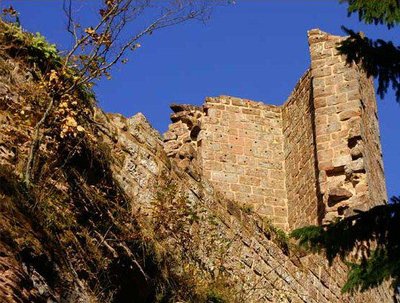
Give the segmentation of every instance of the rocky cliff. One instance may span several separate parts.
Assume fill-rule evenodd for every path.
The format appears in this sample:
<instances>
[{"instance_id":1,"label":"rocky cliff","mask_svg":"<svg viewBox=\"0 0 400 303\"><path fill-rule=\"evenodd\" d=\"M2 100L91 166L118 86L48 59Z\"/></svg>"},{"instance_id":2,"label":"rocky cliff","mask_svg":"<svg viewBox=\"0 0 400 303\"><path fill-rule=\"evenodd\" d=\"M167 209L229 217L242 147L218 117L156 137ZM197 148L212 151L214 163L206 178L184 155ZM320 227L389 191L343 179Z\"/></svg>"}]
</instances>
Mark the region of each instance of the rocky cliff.
<instances>
[{"instance_id":1,"label":"rocky cliff","mask_svg":"<svg viewBox=\"0 0 400 303\"><path fill-rule=\"evenodd\" d=\"M2 26L0 33L1 48L0 61L0 302L308 302L391 302L391 291L387 283L367 292L344 296L340 290L346 278L346 266L338 259L330 266L322 256L305 253L290 242L285 233L251 210L222 195L202 174L196 159L190 152L179 157L165 151L163 140L140 113L129 119L119 115L103 113L96 105L91 94L80 93L80 104L55 103L55 108L44 123L32 168L32 179L29 185L23 179L36 131L35 127L45 113L49 99L48 87L42 85L42 79L50 71L29 59L29 47L14 40L6 27ZM74 118L85 131L66 133L59 123L73 127L59 117L70 107L76 113ZM197 130L193 127L193 138Z\"/></svg>"}]
</instances>

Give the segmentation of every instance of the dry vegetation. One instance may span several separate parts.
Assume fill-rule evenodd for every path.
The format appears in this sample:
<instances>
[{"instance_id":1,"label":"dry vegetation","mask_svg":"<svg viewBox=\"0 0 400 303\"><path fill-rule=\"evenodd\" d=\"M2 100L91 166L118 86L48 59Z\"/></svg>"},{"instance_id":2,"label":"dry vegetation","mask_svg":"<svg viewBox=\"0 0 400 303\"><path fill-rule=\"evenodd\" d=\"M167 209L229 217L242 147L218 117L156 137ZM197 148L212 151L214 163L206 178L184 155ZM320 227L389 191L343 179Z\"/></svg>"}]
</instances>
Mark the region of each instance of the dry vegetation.
<instances>
[{"instance_id":1,"label":"dry vegetation","mask_svg":"<svg viewBox=\"0 0 400 303\"><path fill-rule=\"evenodd\" d=\"M13 151L9 161L0 164L0 223L0 254L26 265L29 273L18 287L28 293L26 300L41 302L46 299L60 300L60 295L69 300L83 296L90 302L126 302L134 297L139 302L175 302L179 300L194 302L230 302L229 292L222 281L217 280L213 284L206 276L203 281L201 270L186 262L193 243L187 230L198 218L196 212L188 212L185 197L178 197L173 185L160 192L154 203L155 219L153 224L132 215L130 204L121 188L114 181L110 167L112 161L110 149L107 144L102 144L105 135L112 139L111 131L94 122L93 106L95 102L89 88L80 86L68 94L59 94L60 88L73 79L73 71L56 72L60 59L54 46L47 43L43 37L23 32L17 25L0 22L0 56L1 94L0 106L2 123L0 148ZM179 234L178 244L183 246L185 254L177 254L167 249L170 238ZM31 151L34 155L29 172L29 182L26 182L26 164ZM53 102L54 109L46 113L49 102ZM40 277L36 284L28 280ZM36 290L38 285L45 290L41 293Z\"/></svg>"},{"instance_id":2,"label":"dry vegetation","mask_svg":"<svg viewBox=\"0 0 400 303\"><path fill-rule=\"evenodd\" d=\"M0 22L0 153L0 255L5 261L0 261L0 272L12 267L21 276L10 280L23 302L43 302L47 300L75 302L79 299L88 302L130 302L135 297L137 302L245 302L245 292L239 293L225 269L225 258L231 242L220 236L218 212L212 213L204 207L192 203L176 181L172 180L159 187L152 204L153 213L151 219L132 209L132 203L113 175L112 165L124 162L112 150L112 145L117 143L115 131L97 110L93 94L88 86L80 84L66 94L65 90L74 80L74 69L59 69L61 60L56 49L41 36L27 33L14 24ZM212 248L215 271L211 273L207 270L197 246L201 243L201 222L207 222L208 244ZM256 227L288 254L290 248L286 235L266 221ZM250 209L242 209L230 201L228 208L231 215L241 221L258 222Z\"/></svg>"}]
</instances>

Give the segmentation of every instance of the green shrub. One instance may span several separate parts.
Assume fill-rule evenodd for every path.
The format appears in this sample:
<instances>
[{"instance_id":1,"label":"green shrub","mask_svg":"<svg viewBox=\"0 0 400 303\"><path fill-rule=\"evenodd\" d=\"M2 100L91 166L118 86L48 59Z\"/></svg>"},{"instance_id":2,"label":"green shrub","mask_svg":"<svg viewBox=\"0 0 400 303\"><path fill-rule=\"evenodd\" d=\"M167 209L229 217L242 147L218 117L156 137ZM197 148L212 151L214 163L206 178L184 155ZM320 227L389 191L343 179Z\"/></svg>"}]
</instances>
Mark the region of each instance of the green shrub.
<instances>
[{"instance_id":1,"label":"green shrub","mask_svg":"<svg viewBox=\"0 0 400 303\"><path fill-rule=\"evenodd\" d=\"M41 70L54 69L61 66L61 58L55 44L50 43L39 33L33 34L26 32L20 27L11 23L2 22L1 27L2 37L3 43L13 46L10 48L21 53L32 63L38 65Z\"/></svg>"}]
</instances>

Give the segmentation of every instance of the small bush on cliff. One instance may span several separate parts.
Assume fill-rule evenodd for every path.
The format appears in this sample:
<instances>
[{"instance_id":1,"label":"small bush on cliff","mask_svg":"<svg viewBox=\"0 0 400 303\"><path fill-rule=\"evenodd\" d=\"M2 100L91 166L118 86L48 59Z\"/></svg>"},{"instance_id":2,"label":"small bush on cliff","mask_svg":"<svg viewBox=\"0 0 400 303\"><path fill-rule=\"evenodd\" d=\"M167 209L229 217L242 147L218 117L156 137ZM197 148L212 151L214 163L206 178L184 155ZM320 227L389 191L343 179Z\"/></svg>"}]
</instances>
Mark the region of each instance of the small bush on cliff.
<instances>
[{"instance_id":1,"label":"small bush on cliff","mask_svg":"<svg viewBox=\"0 0 400 303\"><path fill-rule=\"evenodd\" d=\"M251 214L254 210L254 209L253 205L249 204L245 204L240 207L242 211L246 214Z\"/></svg>"},{"instance_id":2,"label":"small bush on cliff","mask_svg":"<svg viewBox=\"0 0 400 303\"><path fill-rule=\"evenodd\" d=\"M9 23L1 22L0 27L1 39L6 46L8 47L10 52L14 53L18 53L18 56L22 57L29 62L39 67L42 72L59 67L61 64L61 58L55 45L48 42L40 33L32 34L23 30L21 27L13 23Z\"/></svg>"},{"instance_id":3,"label":"small bush on cliff","mask_svg":"<svg viewBox=\"0 0 400 303\"><path fill-rule=\"evenodd\" d=\"M260 227L268 238L270 239L279 246L286 255L289 255L290 251L291 244L290 243L290 238L288 234L284 231L281 229L274 226L271 221L267 218L262 218Z\"/></svg>"}]
</instances>

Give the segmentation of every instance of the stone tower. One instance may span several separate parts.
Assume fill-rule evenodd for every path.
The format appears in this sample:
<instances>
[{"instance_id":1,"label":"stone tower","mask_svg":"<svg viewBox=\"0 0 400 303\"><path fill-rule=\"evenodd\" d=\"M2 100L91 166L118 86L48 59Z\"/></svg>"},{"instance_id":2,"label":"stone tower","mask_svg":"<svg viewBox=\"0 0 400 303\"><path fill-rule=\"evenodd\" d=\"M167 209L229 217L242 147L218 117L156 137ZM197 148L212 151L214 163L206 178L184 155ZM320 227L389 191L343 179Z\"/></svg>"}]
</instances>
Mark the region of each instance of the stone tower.
<instances>
[{"instance_id":1,"label":"stone tower","mask_svg":"<svg viewBox=\"0 0 400 303\"><path fill-rule=\"evenodd\" d=\"M172 105L172 123L164 136L165 146L169 156L176 159L179 165L196 178L207 178L224 195L268 218L278 227L287 230L310 224L319 224L352 214L353 209L366 210L387 200L384 178L375 95L372 81L359 67L346 65L345 58L337 53L336 45L344 38L330 35L319 30L310 30L308 36L311 58L311 66L304 74L287 100L282 106L267 105L260 102L226 96L208 98L202 107L187 105Z\"/></svg>"}]
</instances>

